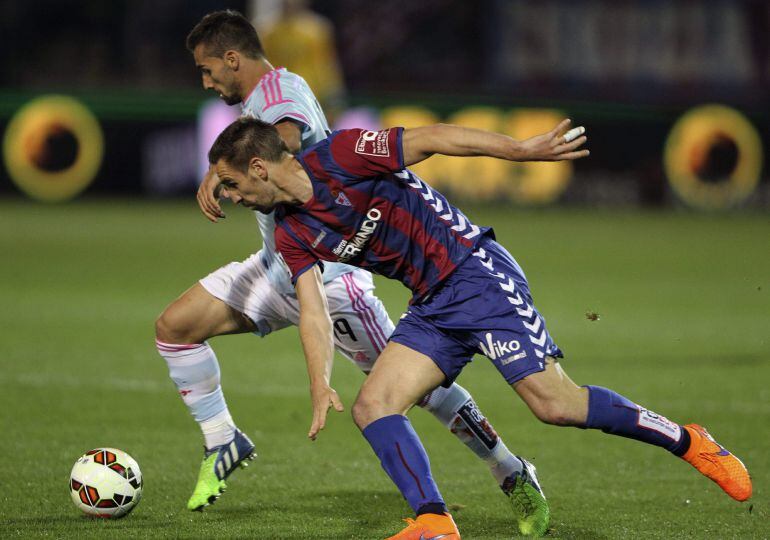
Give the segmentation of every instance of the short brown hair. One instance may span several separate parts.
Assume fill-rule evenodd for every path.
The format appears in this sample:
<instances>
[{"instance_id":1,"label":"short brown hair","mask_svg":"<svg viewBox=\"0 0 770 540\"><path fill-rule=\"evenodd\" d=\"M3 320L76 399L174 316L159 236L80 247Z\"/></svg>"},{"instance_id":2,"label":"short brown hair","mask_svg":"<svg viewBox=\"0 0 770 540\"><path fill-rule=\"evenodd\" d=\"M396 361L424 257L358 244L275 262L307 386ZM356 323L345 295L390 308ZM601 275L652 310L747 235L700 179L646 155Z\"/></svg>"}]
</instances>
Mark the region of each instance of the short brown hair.
<instances>
[{"instance_id":1,"label":"short brown hair","mask_svg":"<svg viewBox=\"0 0 770 540\"><path fill-rule=\"evenodd\" d=\"M243 171L247 170L249 160L253 157L259 157L268 161L277 162L282 158L284 152L289 153L288 149L274 125L252 118L244 117L238 119L231 124L219 135L209 151L208 157L210 164L216 164L219 160L223 160L233 168Z\"/></svg>"},{"instance_id":2,"label":"short brown hair","mask_svg":"<svg viewBox=\"0 0 770 540\"><path fill-rule=\"evenodd\" d=\"M251 58L259 58L264 56L264 51L256 31L249 21L239 12L232 10L224 10L210 13L203 17L187 36L186 43L187 48L191 53L200 43L204 44L207 54L221 58L227 50L235 50Z\"/></svg>"}]
</instances>

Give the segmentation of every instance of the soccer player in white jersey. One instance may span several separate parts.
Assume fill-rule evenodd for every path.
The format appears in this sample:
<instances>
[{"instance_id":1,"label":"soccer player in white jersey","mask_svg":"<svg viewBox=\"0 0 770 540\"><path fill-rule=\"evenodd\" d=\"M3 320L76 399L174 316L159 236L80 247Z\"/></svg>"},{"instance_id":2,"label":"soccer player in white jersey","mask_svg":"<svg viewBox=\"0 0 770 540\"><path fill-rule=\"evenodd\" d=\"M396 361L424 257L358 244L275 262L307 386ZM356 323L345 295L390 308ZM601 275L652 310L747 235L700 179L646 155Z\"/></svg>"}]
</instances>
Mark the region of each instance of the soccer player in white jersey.
<instances>
[{"instance_id":1,"label":"soccer player in white jersey","mask_svg":"<svg viewBox=\"0 0 770 540\"><path fill-rule=\"evenodd\" d=\"M225 479L238 465L254 455L254 444L236 427L227 408L220 384L220 371L216 355L206 340L217 335L251 332L261 336L291 325L298 325L301 333L309 331L303 325L287 267L276 254L273 215L256 214L264 245L260 251L243 262L230 263L202 279L166 308L156 323L157 349L168 364L170 375L184 401L203 432L205 450L197 484L187 507L196 511L215 501L225 487ZM326 120L312 92L300 76L271 65L265 57L255 30L241 14L224 10L206 15L188 36L187 44L201 72L204 88L214 90L231 106L242 102L243 113L274 124L290 150L295 152L325 138L329 133ZM439 388L426 396L419 405L431 413L489 466L491 472L509 499L517 518L548 523L548 508L531 464L511 453L478 409L468 392L455 383L448 388ZM337 349L367 374L395 328L377 296L369 272L338 264L327 264L322 275ZM219 181L211 170L197 195L203 211L213 222L222 215L213 192ZM309 434L315 435L324 423L320 414L314 418ZM336 409L342 411L342 405L335 393L332 400ZM337 204L351 204L342 196Z\"/></svg>"}]
</instances>

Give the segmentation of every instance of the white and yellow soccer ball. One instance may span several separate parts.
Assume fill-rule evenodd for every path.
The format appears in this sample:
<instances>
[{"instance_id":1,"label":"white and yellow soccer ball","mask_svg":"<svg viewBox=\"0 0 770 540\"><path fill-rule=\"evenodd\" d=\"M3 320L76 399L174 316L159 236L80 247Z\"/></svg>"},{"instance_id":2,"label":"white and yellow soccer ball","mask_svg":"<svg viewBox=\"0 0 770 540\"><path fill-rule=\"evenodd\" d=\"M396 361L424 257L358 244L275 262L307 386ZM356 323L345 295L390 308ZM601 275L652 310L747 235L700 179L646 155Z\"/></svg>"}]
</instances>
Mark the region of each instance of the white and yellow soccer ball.
<instances>
[{"instance_id":1,"label":"white and yellow soccer ball","mask_svg":"<svg viewBox=\"0 0 770 540\"><path fill-rule=\"evenodd\" d=\"M70 494L75 505L86 514L104 518L119 518L125 516L134 509L141 499L143 487L142 474L136 461L128 454L120 450L112 448L98 448L89 451L78 459L72 469L70 477Z\"/></svg>"}]
</instances>

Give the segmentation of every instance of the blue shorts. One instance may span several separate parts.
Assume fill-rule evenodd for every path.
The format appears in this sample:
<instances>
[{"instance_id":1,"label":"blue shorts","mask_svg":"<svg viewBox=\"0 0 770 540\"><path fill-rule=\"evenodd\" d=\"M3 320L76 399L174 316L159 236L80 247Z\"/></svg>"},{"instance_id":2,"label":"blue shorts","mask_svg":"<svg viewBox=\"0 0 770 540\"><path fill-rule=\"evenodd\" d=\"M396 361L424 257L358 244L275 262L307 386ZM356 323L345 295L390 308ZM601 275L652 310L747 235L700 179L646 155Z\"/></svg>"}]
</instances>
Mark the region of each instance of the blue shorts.
<instances>
[{"instance_id":1,"label":"blue shorts","mask_svg":"<svg viewBox=\"0 0 770 540\"><path fill-rule=\"evenodd\" d=\"M522 270L507 250L488 236L478 244L476 251L464 261L426 301L412 305L401 319L390 339L430 357L446 376L445 386L449 386L477 352L488 357L510 385L531 374L545 370L545 356L562 357L562 353L546 330L544 318L535 310L526 279Z\"/></svg>"}]
</instances>

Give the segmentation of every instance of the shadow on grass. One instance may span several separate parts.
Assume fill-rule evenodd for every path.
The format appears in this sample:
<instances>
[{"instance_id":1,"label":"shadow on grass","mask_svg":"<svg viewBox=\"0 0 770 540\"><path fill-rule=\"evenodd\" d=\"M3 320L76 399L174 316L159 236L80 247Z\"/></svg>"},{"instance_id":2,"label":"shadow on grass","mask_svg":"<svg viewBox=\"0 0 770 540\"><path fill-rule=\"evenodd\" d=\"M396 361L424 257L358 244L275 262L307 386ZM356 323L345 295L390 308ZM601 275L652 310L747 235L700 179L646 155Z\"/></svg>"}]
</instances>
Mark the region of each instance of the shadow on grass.
<instances>
[{"instance_id":1,"label":"shadow on grass","mask_svg":"<svg viewBox=\"0 0 770 540\"><path fill-rule=\"evenodd\" d=\"M141 530L148 526L155 528L171 527L172 523L168 521L164 522L158 520L154 517L134 514L118 519L106 519L84 515L73 514L72 516L43 516L3 519L0 523L0 531L18 529L35 530L41 533L49 529L59 528L65 526L72 528L86 528L101 527L105 529L126 531Z\"/></svg>"},{"instance_id":2,"label":"shadow on grass","mask_svg":"<svg viewBox=\"0 0 770 540\"><path fill-rule=\"evenodd\" d=\"M308 490L302 496L288 501L282 497L265 500L254 500L234 506L216 506L200 514L181 511L164 516L133 514L126 519L106 520L84 516L63 516L59 515L4 519L0 523L0 537L20 536L75 535L83 533L85 537L114 537L173 536L182 538L214 535L218 529L226 535L260 538L305 539L310 538L326 540L377 538L396 533L403 524L399 519L412 515L409 507L397 492L390 490ZM517 538L515 525L509 513L503 512L494 516L483 516L461 509L453 513L467 538ZM608 538L593 529L556 524L549 533L548 538L607 540Z\"/></svg>"},{"instance_id":3,"label":"shadow on grass","mask_svg":"<svg viewBox=\"0 0 770 540\"><path fill-rule=\"evenodd\" d=\"M403 525L401 518L411 517L411 509L397 492L389 490L315 490L306 492L303 496L287 504L285 499L268 502L255 502L246 506L217 508L215 517L213 511L206 516L211 519L232 521L237 520L251 522L250 531L258 535L265 530L259 520L274 520L276 515L280 515L285 526L279 538L292 539L316 538L326 540L349 538L378 538L397 533ZM452 512L467 538L519 538L512 516L507 511L492 517L486 515L482 518L462 509ZM585 527L572 527L559 524L549 533L548 538L607 540L607 536ZM314 531L310 537L308 529L315 523L322 523L321 527L325 532Z\"/></svg>"},{"instance_id":4,"label":"shadow on grass","mask_svg":"<svg viewBox=\"0 0 770 540\"><path fill-rule=\"evenodd\" d=\"M246 507L242 506L216 509L216 513L224 519L245 519L259 521L260 517L274 519L275 515L281 515L288 529L281 534L281 538L308 538L307 527L314 522L323 522L323 529L334 529L334 532L313 534L314 538L327 539L374 537L379 537L378 531L392 529L396 531L400 524L400 518L410 515L411 511L398 493L394 491L364 490L309 490L287 504L284 498L271 502L258 501Z\"/></svg>"},{"instance_id":5,"label":"shadow on grass","mask_svg":"<svg viewBox=\"0 0 770 540\"><path fill-rule=\"evenodd\" d=\"M547 537L545 538L571 540L609 540L611 537L596 531L596 530L584 527L578 527L561 525L557 525L550 528Z\"/></svg>"}]
</instances>

